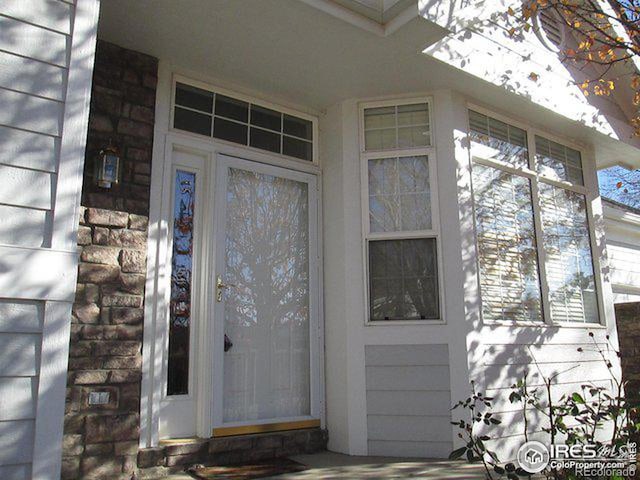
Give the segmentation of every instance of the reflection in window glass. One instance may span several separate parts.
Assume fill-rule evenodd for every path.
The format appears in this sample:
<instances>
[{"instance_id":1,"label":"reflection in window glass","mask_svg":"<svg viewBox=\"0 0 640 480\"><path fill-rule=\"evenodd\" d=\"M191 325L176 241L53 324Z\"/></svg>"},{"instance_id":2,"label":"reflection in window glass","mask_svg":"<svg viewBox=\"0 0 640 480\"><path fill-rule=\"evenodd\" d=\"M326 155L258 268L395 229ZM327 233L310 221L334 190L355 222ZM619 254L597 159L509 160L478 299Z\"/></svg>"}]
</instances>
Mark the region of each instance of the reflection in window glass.
<instances>
[{"instance_id":1,"label":"reflection in window glass","mask_svg":"<svg viewBox=\"0 0 640 480\"><path fill-rule=\"evenodd\" d=\"M313 161L313 123L307 120L220 94L183 84L176 83L173 128L216 138L273 152L308 161ZM411 137L416 132L408 131L405 136ZM418 114L407 112L409 116ZM394 140L396 135L394 130Z\"/></svg>"},{"instance_id":2,"label":"reflection in window glass","mask_svg":"<svg viewBox=\"0 0 640 480\"><path fill-rule=\"evenodd\" d=\"M540 193L543 240L547 260L546 270L550 293L551 311L552 319L556 322L598 323L598 311L593 263L592 258L585 197L580 194L540 182Z\"/></svg>"},{"instance_id":3,"label":"reflection in window glass","mask_svg":"<svg viewBox=\"0 0 640 480\"><path fill-rule=\"evenodd\" d=\"M469 111L470 133L472 155L489 160L496 160L524 168L528 167L528 156L526 131L474 111Z\"/></svg>"},{"instance_id":4,"label":"reflection in window glass","mask_svg":"<svg viewBox=\"0 0 640 480\"><path fill-rule=\"evenodd\" d=\"M426 239L394 240L378 240L369 242L370 321L435 319L439 318L438 283L436 249L436 241L433 237Z\"/></svg>"},{"instance_id":5,"label":"reflection in window glass","mask_svg":"<svg viewBox=\"0 0 640 480\"><path fill-rule=\"evenodd\" d=\"M429 107L427 103L383 107L369 108L364 110L364 124L365 150L384 150L398 148L410 148L430 145Z\"/></svg>"},{"instance_id":6,"label":"reflection in window glass","mask_svg":"<svg viewBox=\"0 0 640 480\"><path fill-rule=\"evenodd\" d=\"M369 191L369 215L371 232L388 232L430 230L432 226L428 159L425 155L424 156L406 157L368 160Z\"/></svg>"},{"instance_id":7,"label":"reflection in window glass","mask_svg":"<svg viewBox=\"0 0 640 480\"><path fill-rule=\"evenodd\" d=\"M472 170L473 180L475 216L483 316L484 320L538 321L542 320L537 251L536 245L530 181L524 177L513 175L501 170L475 163Z\"/></svg>"},{"instance_id":8,"label":"reflection in window glass","mask_svg":"<svg viewBox=\"0 0 640 480\"><path fill-rule=\"evenodd\" d=\"M213 99L213 93L193 86L178 83L176 84L175 99L176 105L179 105L193 109L208 113L212 113Z\"/></svg>"},{"instance_id":9,"label":"reflection in window glass","mask_svg":"<svg viewBox=\"0 0 640 480\"><path fill-rule=\"evenodd\" d=\"M173 219L173 241L169 320L168 362L167 369L167 395L177 395L188 394L189 382L189 366L192 278L193 244L195 192L195 173L177 170L175 181Z\"/></svg>"},{"instance_id":10,"label":"reflection in window glass","mask_svg":"<svg viewBox=\"0 0 640 480\"><path fill-rule=\"evenodd\" d=\"M536 145L536 160L537 170L540 174L555 180L566 181L579 185L584 185L582 170L582 162L580 152L542 137L536 135L535 139Z\"/></svg>"}]
</instances>

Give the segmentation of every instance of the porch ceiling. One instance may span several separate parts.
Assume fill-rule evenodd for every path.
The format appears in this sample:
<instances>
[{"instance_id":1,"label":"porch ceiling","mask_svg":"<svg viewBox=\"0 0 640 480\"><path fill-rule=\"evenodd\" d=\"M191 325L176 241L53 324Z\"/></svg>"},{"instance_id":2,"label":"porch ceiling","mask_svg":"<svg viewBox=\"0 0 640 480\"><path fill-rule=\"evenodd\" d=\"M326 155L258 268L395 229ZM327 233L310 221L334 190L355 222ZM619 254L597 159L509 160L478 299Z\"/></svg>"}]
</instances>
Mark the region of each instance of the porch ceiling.
<instances>
[{"instance_id":1,"label":"porch ceiling","mask_svg":"<svg viewBox=\"0 0 640 480\"><path fill-rule=\"evenodd\" d=\"M503 89L482 81L421 53L426 47L443 38L447 30L420 17L414 18L393 34L381 36L357 27L313 7L307 0L108 0L102 2L98 37L124 47L150 54L204 80L209 78L223 86L248 93L256 92L265 99L290 105L311 113L317 113L341 100L444 89L458 90L477 102L544 127L558 134L595 144L600 161L610 163L639 154L635 148L597 133Z\"/></svg>"}]
</instances>

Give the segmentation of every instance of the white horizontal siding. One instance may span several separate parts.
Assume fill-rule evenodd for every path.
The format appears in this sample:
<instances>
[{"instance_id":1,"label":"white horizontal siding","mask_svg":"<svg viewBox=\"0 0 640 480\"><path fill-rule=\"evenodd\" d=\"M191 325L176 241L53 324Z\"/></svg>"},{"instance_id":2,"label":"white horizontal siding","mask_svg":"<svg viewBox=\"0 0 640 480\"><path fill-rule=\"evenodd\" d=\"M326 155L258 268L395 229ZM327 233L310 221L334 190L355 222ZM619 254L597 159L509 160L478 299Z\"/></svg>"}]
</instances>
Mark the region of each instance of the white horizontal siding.
<instances>
[{"instance_id":1,"label":"white horizontal siding","mask_svg":"<svg viewBox=\"0 0 640 480\"><path fill-rule=\"evenodd\" d=\"M40 333L42 330L42 324L44 311L44 306L43 302L5 299L0 299L0 333Z\"/></svg>"},{"instance_id":2,"label":"white horizontal siding","mask_svg":"<svg viewBox=\"0 0 640 480\"><path fill-rule=\"evenodd\" d=\"M4 126L0 126L0 164L10 165L51 172L56 172L57 168L58 146L59 138L34 132L30 132Z\"/></svg>"},{"instance_id":3,"label":"white horizontal siding","mask_svg":"<svg viewBox=\"0 0 640 480\"><path fill-rule=\"evenodd\" d=\"M49 98L57 100L63 100L66 76L66 69L6 52L0 52L0 87Z\"/></svg>"},{"instance_id":4,"label":"white horizontal siding","mask_svg":"<svg viewBox=\"0 0 640 480\"><path fill-rule=\"evenodd\" d=\"M38 374L40 362L40 352L41 334L28 334L0 333L0 377L27 376L34 376Z\"/></svg>"},{"instance_id":5,"label":"white horizontal siding","mask_svg":"<svg viewBox=\"0 0 640 480\"><path fill-rule=\"evenodd\" d=\"M450 412L450 393L448 390L444 391L385 391L376 390L367 392L367 415L388 415L392 416L401 415L415 415L417 416L425 414L425 405L429 405L429 412L431 415L444 416L449 416Z\"/></svg>"},{"instance_id":6,"label":"white horizontal siding","mask_svg":"<svg viewBox=\"0 0 640 480\"><path fill-rule=\"evenodd\" d=\"M367 388L371 390L450 390L449 373L449 366L419 366L411 365L409 366L366 366L366 376Z\"/></svg>"},{"instance_id":7,"label":"white horizontal siding","mask_svg":"<svg viewBox=\"0 0 640 480\"><path fill-rule=\"evenodd\" d=\"M14 465L0 466L0 478L4 480L31 480L31 466L28 464L23 464L21 465Z\"/></svg>"},{"instance_id":8,"label":"white horizontal siding","mask_svg":"<svg viewBox=\"0 0 640 480\"><path fill-rule=\"evenodd\" d=\"M3 165L0 165L0 185L4 185L0 192L0 203L22 207L26 207L38 209L49 210L53 209L53 193L54 175L50 173Z\"/></svg>"},{"instance_id":9,"label":"white horizontal siding","mask_svg":"<svg viewBox=\"0 0 640 480\"><path fill-rule=\"evenodd\" d=\"M33 377L0 377L0 421L16 420L35 419L37 397L37 378Z\"/></svg>"},{"instance_id":10,"label":"white horizontal siding","mask_svg":"<svg viewBox=\"0 0 640 480\"><path fill-rule=\"evenodd\" d=\"M60 135L61 131L62 116L64 104L60 102L0 88L0 103L3 107L0 111L0 124L54 136Z\"/></svg>"},{"instance_id":11,"label":"white horizontal siding","mask_svg":"<svg viewBox=\"0 0 640 480\"><path fill-rule=\"evenodd\" d=\"M519 403L512 404L509 400L513 385L526 378L530 390L537 389L539 402L545 407L548 403L544 387L545 379L552 379L552 402L558 402L562 396L581 391L582 385L592 385L612 388L612 378L598 349L602 351L605 358L613 360L615 355L605 337L607 331L600 328L568 328L509 326L486 326L481 330L470 360L471 377L476 383L476 390L493 397L492 411L503 422L498 425L479 425L479 433L485 433L495 439L490 444L492 448L500 452L502 461L513 459L524 438L524 418ZM540 439L548 444L549 436L540 430L545 427L545 419L535 411L527 410L527 417L529 422L528 431L530 439ZM463 411L454 410L454 421L467 414Z\"/></svg>"},{"instance_id":12,"label":"white horizontal siding","mask_svg":"<svg viewBox=\"0 0 640 480\"><path fill-rule=\"evenodd\" d=\"M16 19L0 16L0 50L6 51L27 57L65 67L67 64L67 46L68 36L60 33L51 31L41 27L28 24ZM4 4L0 6L0 13L4 12Z\"/></svg>"},{"instance_id":13,"label":"white horizontal siding","mask_svg":"<svg viewBox=\"0 0 640 480\"><path fill-rule=\"evenodd\" d=\"M431 457L439 458L448 456L452 448L452 429L450 423L450 387L447 345L370 345L365 347L367 424L368 454L375 455Z\"/></svg>"},{"instance_id":14,"label":"white horizontal siding","mask_svg":"<svg viewBox=\"0 0 640 480\"><path fill-rule=\"evenodd\" d=\"M424 415L420 416L386 415L368 415L368 440L398 441L423 441L427 442L451 437L451 430L450 418L448 415L444 416L430 416Z\"/></svg>"},{"instance_id":15,"label":"white horizontal siding","mask_svg":"<svg viewBox=\"0 0 640 480\"><path fill-rule=\"evenodd\" d=\"M72 6L63 2L48 0L2 0L2 14L11 17L39 26L67 34L71 33L72 10Z\"/></svg>"},{"instance_id":16,"label":"white horizontal siding","mask_svg":"<svg viewBox=\"0 0 640 480\"><path fill-rule=\"evenodd\" d=\"M640 246L634 246L611 242L607 242L607 249L611 274L610 278L613 285L618 286L630 287L636 289L640 289Z\"/></svg>"},{"instance_id":17,"label":"white horizontal siding","mask_svg":"<svg viewBox=\"0 0 640 480\"><path fill-rule=\"evenodd\" d=\"M4 421L0 422L0 465L4 465L21 464L31 462L33 453L34 430L35 420L17 420L15 421Z\"/></svg>"},{"instance_id":18,"label":"white horizontal siding","mask_svg":"<svg viewBox=\"0 0 640 480\"><path fill-rule=\"evenodd\" d=\"M23 208L4 205L0 205L0 244L15 245L19 245L29 247L49 247L51 230L51 212L47 210L38 210L27 208Z\"/></svg>"}]
</instances>

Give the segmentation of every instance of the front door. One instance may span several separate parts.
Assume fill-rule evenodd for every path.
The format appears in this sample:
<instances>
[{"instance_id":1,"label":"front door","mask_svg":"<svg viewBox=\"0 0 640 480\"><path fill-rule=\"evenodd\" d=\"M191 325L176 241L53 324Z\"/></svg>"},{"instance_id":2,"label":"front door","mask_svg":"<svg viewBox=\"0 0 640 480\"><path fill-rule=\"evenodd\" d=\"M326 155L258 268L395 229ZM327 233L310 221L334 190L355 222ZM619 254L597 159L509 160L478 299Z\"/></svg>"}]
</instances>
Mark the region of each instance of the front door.
<instances>
[{"instance_id":1,"label":"front door","mask_svg":"<svg viewBox=\"0 0 640 480\"><path fill-rule=\"evenodd\" d=\"M316 176L227 156L221 155L217 158L214 239L215 255L213 353L213 406L214 436L318 426L317 383L318 274Z\"/></svg>"}]
</instances>

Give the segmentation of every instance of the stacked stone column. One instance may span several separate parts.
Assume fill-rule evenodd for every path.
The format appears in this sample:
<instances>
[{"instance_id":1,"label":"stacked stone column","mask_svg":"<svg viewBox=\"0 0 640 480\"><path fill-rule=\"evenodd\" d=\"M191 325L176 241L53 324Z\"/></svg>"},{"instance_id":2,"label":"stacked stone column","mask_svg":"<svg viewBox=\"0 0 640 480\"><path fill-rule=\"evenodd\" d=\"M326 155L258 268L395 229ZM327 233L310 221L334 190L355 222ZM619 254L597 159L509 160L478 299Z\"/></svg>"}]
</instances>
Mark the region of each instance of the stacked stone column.
<instances>
[{"instance_id":1,"label":"stacked stone column","mask_svg":"<svg viewBox=\"0 0 640 480\"><path fill-rule=\"evenodd\" d=\"M149 202L157 59L104 42L98 41L94 72L78 239L79 262L77 292L72 315L62 471L62 479L131 479L135 473L139 441L141 364ZM109 189L100 188L95 179L95 162L99 152L110 144L116 148L121 158L121 180ZM108 403L101 405L89 405L89 395L93 392L109 393Z\"/></svg>"}]
</instances>

